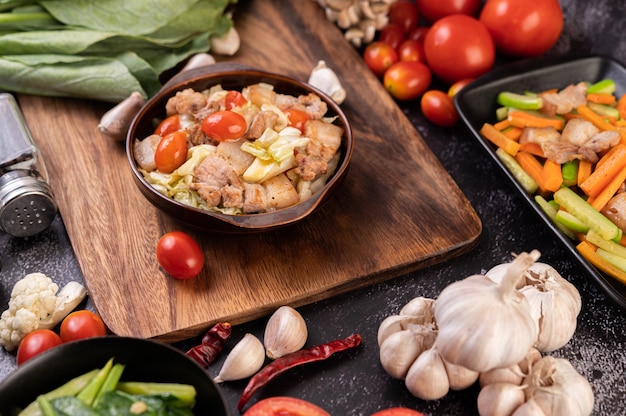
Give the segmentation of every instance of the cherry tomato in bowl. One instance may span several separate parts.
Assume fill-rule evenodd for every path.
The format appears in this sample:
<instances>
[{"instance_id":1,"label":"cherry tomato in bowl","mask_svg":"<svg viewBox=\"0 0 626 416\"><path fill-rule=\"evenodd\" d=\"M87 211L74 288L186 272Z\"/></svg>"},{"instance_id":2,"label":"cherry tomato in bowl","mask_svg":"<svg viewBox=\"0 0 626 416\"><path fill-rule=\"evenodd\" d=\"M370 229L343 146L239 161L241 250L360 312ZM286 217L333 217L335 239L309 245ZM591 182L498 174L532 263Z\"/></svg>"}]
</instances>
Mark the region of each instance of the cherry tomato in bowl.
<instances>
[{"instance_id":1,"label":"cherry tomato in bowl","mask_svg":"<svg viewBox=\"0 0 626 416\"><path fill-rule=\"evenodd\" d=\"M384 74L383 84L390 94L395 98L399 100L410 100L418 98L427 90L431 83L432 77L430 69L423 63L415 61L400 61L391 66Z\"/></svg>"},{"instance_id":2,"label":"cherry tomato in bowl","mask_svg":"<svg viewBox=\"0 0 626 416\"><path fill-rule=\"evenodd\" d=\"M155 151L154 160L158 171L165 173L171 173L185 162L187 157L187 138L186 133L179 131L174 131L164 136L159 142Z\"/></svg>"},{"instance_id":3,"label":"cherry tomato in bowl","mask_svg":"<svg viewBox=\"0 0 626 416\"><path fill-rule=\"evenodd\" d=\"M89 310L79 310L70 313L68 316L63 319L60 328L60 336L63 342L67 342L99 336L105 336L107 333L106 327L103 321L99 315Z\"/></svg>"},{"instance_id":4,"label":"cherry tomato in bowl","mask_svg":"<svg viewBox=\"0 0 626 416\"><path fill-rule=\"evenodd\" d=\"M424 93L420 102L422 113L428 120L437 125L443 127L450 127L454 125L458 122L459 116L452 99L447 92L436 90L431 90Z\"/></svg>"},{"instance_id":5,"label":"cherry tomato in bowl","mask_svg":"<svg viewBox=\"0 0 626 416\"><path fill-rule=\"evenodd\" d=\"M219 142L237 140L244 134L247 129L247 122L243 116L230 110L225 110L221 111L217 111L208 115L203 121L201 127L202 131L210 138Z\"/></svg>"},{"instance_id":6,"label":"cherry tomato in bowl","mask_svg":"<svg viewBox=\"0 0 626 416\"><path fill-rule=\"evenodd\" d=\"M185 233L180 231L175 231L164 234L157 243L156 252L157 259L163 270L173 277L179 279L189 279L198 275L204 266L204 254L198 244L192 237Z\"/></svg>"},{"instance_id":7,"label":"cherry tomato in bowl","mask_svg":"<svg viewBox=\"0 0 626 416\"><path fill-rule=\"evenodd\" d=\"M47 329L40 329L29 333L23 338L19 345L17 353L17 365L19 366L30 359L43 352L57 346L62 344L63 342L60 336L51 330Z\"/></svg>"}]
</instances>

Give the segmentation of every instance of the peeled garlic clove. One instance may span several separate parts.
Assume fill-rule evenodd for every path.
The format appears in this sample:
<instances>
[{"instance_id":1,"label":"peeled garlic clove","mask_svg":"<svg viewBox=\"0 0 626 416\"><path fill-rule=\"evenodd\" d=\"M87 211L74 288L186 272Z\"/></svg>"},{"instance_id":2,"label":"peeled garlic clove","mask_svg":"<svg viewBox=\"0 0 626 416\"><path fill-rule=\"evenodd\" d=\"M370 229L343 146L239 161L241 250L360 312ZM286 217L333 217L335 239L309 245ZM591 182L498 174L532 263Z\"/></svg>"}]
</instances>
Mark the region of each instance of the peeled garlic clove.
<instances>
[{"instance_id":1,"label":"peeled garlic clove","mask_svg":"<svg viewBox=\"0 0 626 416\"><path fill-rule=\"evenodd\" d=\"M267 356L271 359L275 359L287 354L300 350L306 342L308 335L307 326L301 314L291 307L287 306L280 306L270 318L265 329L264 342Z\"/></svg>"},{"instance_id":2,"label":"peeled garlic clove","mask_svg":"<svg viewBox=\"0 0 626 416\"><path fill-rule=\"evenodd\" d=\"M474 384L479 377L479 373L461 366L452 364L444 360L443 361L446 371L448 377L449 385L450 390L462 390L467 388Z\"/></svg>"},{"instance_id":3,"label":"peeled garlic clove","mask_svg":"<svg viewBox=\"0 0 626 416\"><path fill-rule=\"evenodd\" d=\"M435 347L421 353L411 366L406 376L405 385L412 395L423 400L436 400L445 396L449 390L449 382L444 363Z\"/></svg>"},{"instance_id":4,"label":"peeled garlic clove","mask_svg":"<svg viewBox=\"0 0 626 416\"><path fill-rule=\"evenodd\" d=\"M218 375L214 380L217 384L225 381L240 380L251 376L261 369L265 359L265 350L263 345L259 339L252 334L247 333L233 348L226 358Z\"/></svg>"},{"instance_id":5,"label":"peeled garlic clove","mask_svg":"<svg viewBox=\"0 0 626 416\"><path fill-rule=\"evenodd\" d=\"M505 383L494 383L486 386L480 390L477 401L478 412L482 416L493 416L510 415L525 402L525 398L524 387Z\"/></svg>"},{"instance_id":6,"label":"peeled garlic clove","mask_svg":"<svg viewBox=\"0 0 626 416\"><path fill-rule=\"evenodd\" d=\"M336 73L326 65L325 61L320 60L317 65L313 69L309 77L308 83L330 96L337 104L341 104L346 99L346 91L343 87Z\"/></svg>"}]
</instances>

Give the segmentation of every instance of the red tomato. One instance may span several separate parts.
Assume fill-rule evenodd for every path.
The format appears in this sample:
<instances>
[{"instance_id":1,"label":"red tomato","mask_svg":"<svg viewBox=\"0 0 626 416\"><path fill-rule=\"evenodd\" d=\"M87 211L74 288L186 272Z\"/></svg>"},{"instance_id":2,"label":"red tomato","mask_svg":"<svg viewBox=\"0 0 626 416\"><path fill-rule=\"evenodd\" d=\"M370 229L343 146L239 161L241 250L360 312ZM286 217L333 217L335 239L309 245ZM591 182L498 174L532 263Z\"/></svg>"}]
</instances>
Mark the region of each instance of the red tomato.
<instances>
[{"instance_id":1,"label":"red tomato","mask_svg":"<svg viewBox=\"0 0 626 416\"><path fill-rule=\"evenodd\" d=\"M17 364L18 366L37 355L45 351L63 343L61 337L51 330L47 329L40 329L29 333L23 338L19 345L17 353Z\"/></svg>"},{"instance_id":2,"label":"red tomato","mask_svg":"<svg viewBox=\"0 0 626 416\"><path fill-rule=\"evenodd\" d=\"M180 131L175 131L164 136L160 141L155 152L155 163L158 171L165 173L171 173L185 162L187 157L187 138L185 133Z\"/></svg>"},{"instance_id":3,"label":"red tomato","mask_svg":"<svg viewBox=\"0 0 626 416\"><path fill-rule=\"evenodd\" d=\"M426 26L419 26L414 29L407 35L407 39L416 40L417 40L423 43L426 35L428 32L430 28Z\"/></svg>"},{"instance_id":4,"label":"red tomato","mask_svg":"<svg viewBox=\"0 0 626 416\"><path fill-rule=\"evenodd\" d=\"M421 108L422 112L427 119L438 126L445 127L450 127L457 123L459 116L452 99L446 92L435 90L432 90L425 92L421 99Z\"/></svg>"},{"instance_id":5,"label":"red tomato","mask_svg":"<svg viewBox=\"0 0 626 416\"><path fill-rule=\"evenodd\" d=\"M540 55L546 52L557 42L563 27L563 14L558 0L529 1L525 0L488 0L485 4L479 18L491 33L497 49L501 54L518 57L532 57Z\"/></svg>"},{"instance_id":6,"label":"red tomato","mask_svg":"<svg viewBox=\"0 0 626 416\"><path fill-rule=\"evenodd\" d=\"M401 407L395 407L393 408L386 409L376 412L370 416L425 416L418 411L407 408Z\"/></svg>"},{"instance_id":7,"label":"red tomato","mask_svg":"<svg viewBox=\"0 0 626 416\"><path fill-rule=\"evenodd\" d=\"M418 9L415 2L408 0L397 0L390 5L388 15L389 23L399 24L404 29L404 33L408 33L418 25L419 21Z\"/></svg>"},{"instance_id":8,"label":"red tomato","mask_svg":"<svg viewBox=\"0 0 626 416\"><path fill-rule=\"evenodd\" d=\"M401 43L398 50L399 57L401 61L415 61L419 62L426 63L425 51L423 43L417 40L412 40L408 39Z\"/></svg>"},{"instance_id":9,"label":"red tomato","mask_svg":"<svg viewBox=\"0 0 626 416\"><path fill-rule=\"evenodd\" d=\"M213 140L221 142L224 141L233 141L238 139L247 131L247 123L244 117L235 112L226 110L227 111L219 111L209 114L202 122L201 128L205 135Z\"/></svg>"},{"instance_id":10,"label":"red tomato","mask_svg":"<svg viewBox=\"0 0 626 416\"><path fill-rule=\"evenodd\" d=\"M389 23L380 32L378 39L379 41L387 43L396 50L405 39L405 33L403 28L398 24Z\"/></svg>"},{"instance_id":11,"label":"red tomato","mask_svg":"<svg viewBox=\"0 0 626 416\"><path fill-rule=\"evenodd\" d=\"M168 117L161 121L153 133L163 137L168 134L180 130L180 119L178 113Z\"/></svg>"},{"instance_id":12,"label":"red tomato","mask_svg":"<svg viewBox=\"0 0 626 416\"><path fill-rule=\"evenodd\" d=\"M442 18L432 25L425 39L425 47L426 59L433 73L443 81L451 84L464 78L475 78L489 71L493 66L495 59L495 48L492 38L484 24L472 17L460 14L456 14Z\"/></svg>"},{"instance_id":13,"label":"red tomato","mask_svg":"<svg viewBox=\"0 0 626 416\"><path fill-rule=\"evenodd\" d=\"M193 238L184 232L174 231L163 235L159 240L156 247L156 254L158 262L163 269L174 278L183 279L189 279L198 275L202 269L204 264L204 255L201 248Z\"/></svg>"},{"instance_id":14,"label":"red tomato","mask_svg":"<svg viewBox=\"0 0 626 416\"><path fill-rule=\"evenodd\" d=\"M375 75L382 78L386 70L392 65L400 59L397 52L390 44L380 41L376 41L369 44L364 51L363 58L366 64Z\"/></svg>"},{"instance_id":15,"label":"red tomato","mask_svg":"<svg viewBox=\"0 0 626 416\"><path fill-rule=\"evenodd\" d=\"M330 414L321 408L314 404L305 400L292 397L282 396L274 396L259 401L249 408L242 416L330 416Z\"/></svg>"},{"instance_id":16,"label":"red tomato","mask_svg":"<svg viewBox=\"0 0 626 416\"><path fill-rule=\"evenodd\" d=\"M482 0L416 0L417 6L420 16L424 18L427 21L433 23L442 18L454 14L463 14L472 16L476 16L482 4Z\"/></svg>"},{"instance_id":17,"label":"red tomato","mask_svg":"<svg viewBox=\"0 0 626 416\"><path fill-rule=\"evenodd\" d=\"M88 310L79 310L71 313L66 317L63 320L60 327L60 336L63 342L67 342L87 338L99 336L105 336L107 333L106 327L100 316Z\"/></svg>"},{"instance_id":18,"label":"red tomato","mask_svg":"<svg viewBox=\"0 0 626 416\"><path fill-rule=\"evenodd\" d=\"M309 119L310 121L310 116L305 112L300 110L294 109L288 109L283 111L288 118L290 126L297 128L302 132L304 132L304 126Z\"/></svg>"},{"instance_id":19,"label":"red tomato","mask_svg":"<svg viewBox=\"0 0 626 416\"><path fill-rule=\"evenodd\" d=\"M464 79L458 81L451 85L448 91L448 95L452 98L463 88L468 84L474 80L472 79Z\"/></svg>"},{"instance_id":20,"label":"red tomato","mask_svg":"<svg viewBox=\"0 0 626 416\"><path fill-rule=\"evenodd\" d=\"M385 73L383 83L385 87L393 97L399 100L411 100L416 98L423 94L428 88L431 82L432 78L430 70L426 65L420 62L410 61L400 61L391 66Z\"/></svg>"},{"instance_id":21,"label":"red tomato","mask_svg":"<svg viewBox=\"0 0 626 416\"><path fill-rule=\"evenodd\" d=\"M227 110L231 110L236 107L240 107L246 104L247 100L239 91L233 90L229 90L225 96L225 107Z\"/></svg>"}]
</instances>

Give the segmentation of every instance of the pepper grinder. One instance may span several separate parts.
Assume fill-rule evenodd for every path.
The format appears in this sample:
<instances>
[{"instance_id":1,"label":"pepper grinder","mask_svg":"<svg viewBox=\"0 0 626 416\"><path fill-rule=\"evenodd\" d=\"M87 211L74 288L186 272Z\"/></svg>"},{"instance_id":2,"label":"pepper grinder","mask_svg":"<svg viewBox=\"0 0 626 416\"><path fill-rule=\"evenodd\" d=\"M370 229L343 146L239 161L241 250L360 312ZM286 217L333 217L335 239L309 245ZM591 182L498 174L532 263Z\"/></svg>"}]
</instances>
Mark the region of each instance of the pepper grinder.
<instances>
[{"instance_id":1,"label":"pepper grinder","mask_svg":"<svg viewBox=\"0 0 626 416\"><path fill-rule=\"evenodd\" d=\"M40 153L32 138L21 111L12 95L5 93L0 93L0 230L15 237L28 237L39 233L48 228L56 216L57 208L53 195L45 165Z\"/></svg>"}]
</instances>

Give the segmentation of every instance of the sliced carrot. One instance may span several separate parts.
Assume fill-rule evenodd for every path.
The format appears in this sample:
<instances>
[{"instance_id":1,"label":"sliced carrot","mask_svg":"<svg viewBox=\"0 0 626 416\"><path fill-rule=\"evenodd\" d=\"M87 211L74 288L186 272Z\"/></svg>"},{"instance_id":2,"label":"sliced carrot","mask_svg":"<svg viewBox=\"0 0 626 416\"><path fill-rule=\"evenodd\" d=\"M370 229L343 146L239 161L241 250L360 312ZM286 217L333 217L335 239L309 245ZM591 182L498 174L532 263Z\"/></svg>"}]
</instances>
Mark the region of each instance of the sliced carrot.
<instances>
[{"instance_id":1,"label":"sliced carrot","mask_svg":"<svg viewBox=\"0 0 626 416\"><path fill-rule=\"evenodd\" d=\"M562 129L564 125L564 120L560 118L550 118L524 111L511 111L508 116L508 120L512 126L521 127L553 127L558 130Z\"/></svg>"},{"instance_id":2,"label":"sliced carrot","mask_svg":"<svg viewBox=\"0 0 626 416\"><path fill-rule=\"evenodd\" d=\"M615 103L616 102L616 98L613 94L605 93L589 93L586 97L587 100L594 103L601 104L611 105Z\"/></svg>"},{"instance_id":3,"label":"sliced carrot","mask_svg":"<svg viewBox=\"0 0 626 416\"><path fill-rule=\"evenodd\" d=\"M626 143L626 130L622 130L618 129L603 117L596 113L587 106L583 105L577 107L577 112L583 117L587 120L594 124L599 129L604 131L609 130L616 130L620 135L622 143Z\"/></svg>"},{"instance_id":4,"label":"sliced carrot","mask_svg":"<svg viewBox=\"0 0 626 416\"><path fill-rule=\"evenodd\" d=\"M555 162L551 160L547 159L544 163L542 171L542 180L540 183L542 184L542 188L548 191L552 192L556 192L560 188L563 183L563 179L561 167L561 164Z\"/></svg>"},{"instance_id":5,"label":"sliced carrot","mask_svg":"<svg viewBox=\"0 0 626 416\"><path fill-rule=\"evenodd\" d=\"M591 174L593 170L593 163L585 160L580 160L579 164L577 180L577 185L580 186L582 182L584 182Z\"/></svg>"},{"instance_id":6,"label":"sliced carrot","mask_svg":"<svg viewBox=\"0 0 626 416\"><path fill-rule=\"evenodd\" d=\"M596 210L601 211L602 209L616 193L626 179L626 164L607 185L604 189L603 189L594 197L592 201L588 201Z\"/></svg>"},{"instance_id":7,"label":"sliced carrot","mask_svg":"<svg viewBox=\"0 0 626 416\"><path fill-rule=\"evenodd\" d=\"M616 104L616 108L619 112L620 116L622 119L626 119L626 94L623 94L619 99Z\"/></svg>"},{"instance_id":8,"label":"sliced carrot","mask_svg":"<svg viewBox=\"0 0 626 416\"><path fill-rule=\"evenodd\" d=\"M604 158L603 162L599 164L590 176L580 184L580 188L590 197L596 197L618 173L621 170L626 166L626 145L620 143L613 148Z\"/></svg>"},{"instance_id":9,"label":"sliced carrot","mask_svg":"<svg viewBox=\"0 0 626 416\"><path fill-rule=\"evenodd\" d=\"M515 156L519 150L519 143L507 137L501 132L494 128L494 126L488 123L485 123L479 132L488 140L511 155Z\"/></svg>"},{"instance_id":10,"label":"sliced carrot","mask_svg":"<svg viewBox=\"0 0 626 416\"><path fill-rule=\"evenodd\" d=\"M626 119L620 119L615 121L611 123L618 128L618 131L621 128L626 127Z\"/></svg>"},{"instance_id":11,"label":"sliced carrot","mask_svg":"<svg viewBox=\"0 0 626 416\"><path fill-rule=\"evenodd\" d=\"M510 127L502 131L504 135L511 139L515 141L518 141L522 133L523 129L518 127Z\"/></svg>"},{"instance_id":12,"label":"sliced carrot","mask_svg":"<svg viewBox=\"0 0 626 416\"><path fill-rule=\"evenodd\" d=\"M550 94L554 94L558 93L558 89L557 88L553 88L551 89L545 90L540 92L538 95Z\"/></svg>"},{"instance_id":13,"label":"sliced carrot","mask_svg":"<svg viewBox=\"0 0 626 416\"><path fill-rule=\"evenodd\" d=\"M523 142L525 143L520 143L520 149L518 150L523 151L529 153L542 158L545 158L545 155L540 145L536 143L528 142Z\"/></svg>"},{"instance_id":14,"label":"sliced carrot","mask_svg":"<svg viewBox=\"0 0 626 416\"><path fill-rule=\"evenodd\" d=\"M586 241L581 241L576 247L577 251L590 263L603 272L611 276L622 283L626 284L626 273L610 263L597 254L595 246Z\"/></svg>"},{"instance_id":15,"label":"sliced carrot","mask_svg":"<svg viewBox=\"0 0 626 416\"><path fill-rule=\"evenodd\" d=\"M535 156L529 153L520 151L515 155L516 160L520 165L537 183L539 187L543 189L543 166Z\"/></svg>"},{"instance_id":16,"label":"sliced carrot","mask_svg":"<svg viewBox=\"0 0 626 416\"><path fill-rule=\"evenodd\" d=\"M506 119L504 119L498 122L493 125L497 130L502 131L506 129L511 126L508 120Z\"/></svg>"}]
</instances>

